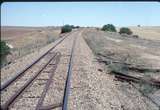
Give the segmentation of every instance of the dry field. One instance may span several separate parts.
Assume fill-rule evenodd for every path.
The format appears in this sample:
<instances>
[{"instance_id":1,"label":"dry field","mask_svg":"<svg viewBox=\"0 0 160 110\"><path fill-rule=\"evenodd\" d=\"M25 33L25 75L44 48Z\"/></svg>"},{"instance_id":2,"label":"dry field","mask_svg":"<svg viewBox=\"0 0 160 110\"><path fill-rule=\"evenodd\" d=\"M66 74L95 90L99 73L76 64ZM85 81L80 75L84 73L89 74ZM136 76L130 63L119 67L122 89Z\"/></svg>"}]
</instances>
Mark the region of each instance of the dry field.
<instances>
[{"instance_id":1,"label":"dry field","mask_svg":"<svg viewBox=\"0 0 160 110\"><path fill-rule=\"evenodd\" d=\"M134 38L130 36L122 36L118 33L105 32L94 29L86 29L83 35L87 43L92 50L95 54L100 63L104 64L104 69L105 67L108 74L110 70L112 74L112 71L121 73L135 77L141 78L147 80L156 80L160 81L160 42L158 39L160 36L158 37L157 35L157 40L150 39L142 37L138 38ZM160 99L160 89L149 85L148 84L140 83L141 84L135 86L138 88L146 94L151 97L160 105L159 101ZM144 32L143 37L146 33L151 31L152 33L152 29L148 31ZM158 30L157 28L155 31ZM151 32L150 35L152 35Z\"/></svg>"},{"instance_id":2,"label":"dry field","mask_svg":"<svg viewBox=\"0 0 160 110\"><path fill-rule=\"evenodd\" d=\"M4 64L8 62L12 62L17 59L28 54L33 52L50 43L54 41L58 38L60 32L60 28L56 27L25 27L7 26L2 26L1 29L1 39L7 42L8 44L13 46L13 49L12 47L11 52L12 54L7 56L7 61L4 61Z\"/></svg>"},{"instance_id":3,"label":"dry field","mask_svg":"<svg viewBox=\"0 0 160 110\"><path fill-rule=\"evenodd\" d=\"M139 37L146 39L153 40L160 40L160 26L145 26L139 27L131 26L129 27L133 32L134 34L139 35ZM119 28L116 29L119 30Z\"/></svg>"}]
</instances>

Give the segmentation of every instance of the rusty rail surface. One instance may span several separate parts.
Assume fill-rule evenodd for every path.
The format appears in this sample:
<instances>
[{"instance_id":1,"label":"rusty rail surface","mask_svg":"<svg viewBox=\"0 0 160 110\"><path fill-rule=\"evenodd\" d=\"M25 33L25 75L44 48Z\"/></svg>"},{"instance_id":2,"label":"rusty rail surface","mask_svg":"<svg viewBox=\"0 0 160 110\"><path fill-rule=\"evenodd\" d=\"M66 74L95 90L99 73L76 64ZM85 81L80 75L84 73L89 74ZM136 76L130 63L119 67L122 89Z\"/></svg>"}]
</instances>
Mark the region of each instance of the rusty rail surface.
<instances>
[{"instance_id":1,"label":"rusty rail surface","mask_svg":"<svg viewBox=\"0 0 160 110\"><path fill-rule=\"evenodd\" d=\"M69 35L63 36L65 38L63 38L59 41L50 49L45 53L37 59L34 61L32 62L34 63L32 63L26 67L21 71L19 72L14 76L3 84L1 86L1 91L2 91L6 88L17 79L21 77L23 74L24 76L24 73L39 61L45 56L58 45L66 38L71 34L67 34Z\"/></svg>"},{"instance_id":2,"label":"rusty rail surface","mask_svg":"<svg viewBox=\"0 0 160 110\"><path fill-rule=\"evenodd\" d=\"M114 73L115 77L119 79L125 81L123 80L130 82L131 85L137 90L145 97L148 99L160 109L160 105L154 101L153 100L152 98L147 95L142 91L135 86L133 82L140 83L142 82L145 83L149 84L158 88L160 88L160 81L158 81L152 80L154 81L150 80L146 80L132 76L124 74L124 73L112 71L110 72Z\"/></svg>"},{"instance_id":3,"label":"rusty rail surface","mask_svg":"<svg viewBox=\"0 0 160 110\"><path fill-rule=\"evenodd\" d=\"M53 55L42 68L35 73L34 76L29 79L25 83L22 87L18 88L18 90L2 105L1 106L1 110L8 110L14 103L25 91L27 89L31 86L36 79L48 65L54 66L53 67L49 73L49 79L47 80L41 95L39 100L38 101L37 105L35 109L38 110L48 110L53 109L58 107L62 107L62 110L67 110L68 98L70 90L70 82L72 71L74 53L76 42L77 37L75 37L73 41L70 57L69 62L67 74L64 90L63 99L63 101L57 104L51 104L47 106L43 106L43 102L48 90L49 90L50 86L53 81L53 79L52 79L55 73L55 71L60 60L61 54L60 52L54 53L53 51L51 54L53 53ZM31 64L21 71L16 75L6 82L1 86L1 92L6 89L10 85L19 78L21 78L27 70L28 70L35 64L39 61L45 56L48 54L50 54L51 49L52 50L59 44L67 37L71 34L64 36L64 38L63 38L59 41L50 49L45 53L37 59ZM54 61L54 63L50 64L51 61Z\"/></svg>"},{"instance_id":4,"label":"rusty rail surface","mask_svg":"<svg viewBox=\"0 0 160 110\"><path fill-rule=\"evenodd\" d=\"M160 109L160 105L156 102L150 97L143 92L143 91L139 89L132 83L131 84L132 86L142 94L142 96L146 97L148 99Z\"/></svg>"},{"instance_id":5,"label":"rusty rail surface","mask_svg":"<svg viewBox=\"0 0 160 110\"><path fill-rule=\"evenodd\" d=\"M67 79L65 85L65 89L63 99L62 110L67 110L68 98L68 97L70 90L70 81L72 72L73 60L75 47L76 43L76 38L78 37L75 37L73 43L72 49L71 52L71 56L70 57L68 70L67 75Z\"/></svg>"},{"instance_id":6,"label":"rusty rail surface","mask_svg":"<svg viewBox=\"0 0 160 110\"><path fill-rule=\"evenodd\" d=\"M160 81L154 80L147 80L137 77L132 76L119 72L115 71L111 71L111 74L112 72L115 76L117 78L128 81L137 82L137 83L140 82L147 83L153 86L155 86L159 88L160 88Z\"/></svg>"},{"instance_id":7,"label":"rusty rail surface","mask_svg":"<svg viewBox=\"0 0 160 110\"><path fill-rule=\"evenodd\" d=\"M57 67L57 65L60 59L61 55L61 53L58 53L56 60L54 64L52 64L53 66L52 70L49 76L49 79L48 79L44 89L42 93L40 98L36 107L36 110L40 110L44 108L45 110L46 109L48 108L45 108L42 106L43 102L47 92L49 90L50 84L54 81L52 79L54 75L55 71Z\"/></svg>"},{"instance_id":8,"label":"rusty rail surface","mask_svg":"<svg viewBox=\"0 0 160 110\"><path fill-rule=\"evenodd\" d=\"M43 92L40 99L39 99L38 103L36 107L36 110L47 110L54 109L60 107L62 107L62 110L67 110L68 98L70 90L70 81L72 72L73 60L75 47L76 43L76 38L78 37L75 37L73 43L70 57L69 62L67 74L67 78L66 79L64 93L63 97L63 101L62 103L52 104L45 106L43 106L43 102L45 97L50 85L52 82L52 78L54 74L54 71L51 75L50 73L50 78L47 83Z\"/></svg>"},{"instance_id":9,"label":"rusty rail surface","mask_svg":"<svg viewBox=\"0 0 160 110\"><path fill-rule=\"evenodd\" d=\"M35 75L31 78L20 88L12 95L10 99L6 101L4 105L1 106L1 110L8 110L10 105L19 97L17 96L20 96L28 86L32 84L33 82L40 74L47 66L47 64L48 66L50 62L54 60L55 60L55 59L57 55L57 53L54 53L53 57L38 71L37 71Z\"/></svg>"}]
</instances>

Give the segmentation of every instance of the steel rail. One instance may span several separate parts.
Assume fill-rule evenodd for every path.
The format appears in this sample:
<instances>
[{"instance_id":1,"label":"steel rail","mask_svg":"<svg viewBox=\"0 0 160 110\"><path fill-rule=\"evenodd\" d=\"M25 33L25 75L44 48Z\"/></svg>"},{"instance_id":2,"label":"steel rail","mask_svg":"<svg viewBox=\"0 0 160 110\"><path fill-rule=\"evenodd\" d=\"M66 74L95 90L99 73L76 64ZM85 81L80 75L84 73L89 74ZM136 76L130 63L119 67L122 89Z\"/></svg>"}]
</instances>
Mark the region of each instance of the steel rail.
<instances>
[{"instance_id":1,"label":"steel rail","mask_svg":"<svg viewBox=\"0 0 160 110\"><path fill-rule=\"evenodd\" d=\"M63 99L62 110L67 110L68 98L68 97L70 90L70 81L72 72L73 60L73 56L75 48L76 40L77 37L75 37L73 42L72 51L71 49L71 54L69 62L68 72L67 73L67 77L65 85L65 89Z\"/></svg>"},{"instance_id":2,"label":"steel rail","mask_svg":"<svg viewBox=\"0 0 160 110\"><path fill-rule=\"evenodd\" d=\"M63 38L59 41L50 49L45 53L37 59L34 61L32 61L34 62L24 68L23 70L19 72L14 76L3 84L1 86L1 91L2 91L6 88L17 79L21 77L23 75L24 75L25 72L35 64L39 61L53 49L58 45L66 38L71 34L67 34L69 35L64 36L64 38Z\"/></svg>"},{"instance_id":3,"label":"steel rail","mask_svg":"<svg viewBox=\"0 0 160 110\"><path fill-rule=\"evenodd\" d=\"M142 96L144 96L145 97L158 107L159 109L160 110L160 105L156 102L150 97L143 92L143 91L139 89L132 83L130 83L134 88L142 94Z\"/></svg>"},{"instance_id":4,"label":"steel rail","mask_svg":"<svg viewBox=\"0 0 160 110\"><path fill-rule=\"evenodd\" d=\"M160 88L160 81L152 80L146 80L139 77L137 77L125 74L121 72L113 71L110 72L113 73L115 76L116 77L120 79L128 81L137 82L138 83L139 82L143 82L151 85L156 87Z\"/></svg>"},{"instance_id":5,"label":"steel rail","mask_svg":"<svg viewBox=\"0 0 160 110\"><path fill-rule=\"evenodd\" d=\"M131 83L133 82L137 83L142 82L146 83L152 86L154 86L158 88L160 88L160 82L156 81L158 82L154 81L156 82L148 81L147 81L143 79L132 76L125 74L124 74L120 72L110 71L113 73L114 73L116 78L127 81L138 91L143 95L141 96L144 96L145 97L158 107L160 110L160 105L154 101L153 101L151 97L147 96L143 91L137 88L134 84L135 83Z\"/></svg>"},{"instance_id":6,"label":"steel rail","mask_svg":"<svg viewBox=\"0 0 160 110\"><path fill-rule=\"evenodd\" d=\"M58 64L61 56L61 52L60 54L59 52L56 58L56 60L54 64L52 64L53 66L52 70L49 76L49 79L48 79L43 91L40 98L36 107L36 110L41 110L42 105L47 92L50 86L50 85L53 81L53 79L52 79L55 73L56 67L57 69L57 64Z\"/></svg>"},{"instance_id":7,"label":"steel rail","mask_svg":"<svg viewBox=\"0 0 160 110\"><path fill-rule=\"evenodd\" d=\"M10 105L17 99L20 94L22 94L23 91L34 81L37 77L47 66L52 60L53 62L53 58L54 60L57 54L56 52L51 59L37 72L36 73L33 77L28 80L24 85L15 92L15 94L13 94L9 100L4 103L1 107L1 110L8 110Z\"/></svg>"},{"instance_id":8,"label":"steel rail","mask_svg":"<svg viewBox=\"0 0 160 110\"><path fill-rule=\"evenodd\" d=\"M41 106L39 110L50 110L55 109L62 106L62 103L55 103L57 104L53 104L46 106Z\"/></svg>"}]
</instances>

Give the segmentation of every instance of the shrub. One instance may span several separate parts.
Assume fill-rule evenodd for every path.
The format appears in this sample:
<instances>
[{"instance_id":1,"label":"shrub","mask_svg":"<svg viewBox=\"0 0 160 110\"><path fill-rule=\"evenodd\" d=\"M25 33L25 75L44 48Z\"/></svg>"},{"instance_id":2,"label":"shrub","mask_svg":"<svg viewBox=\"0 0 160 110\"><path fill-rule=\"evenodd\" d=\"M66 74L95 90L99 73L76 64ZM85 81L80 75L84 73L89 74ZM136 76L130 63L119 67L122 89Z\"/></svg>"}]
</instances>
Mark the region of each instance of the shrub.
<instances>
[{"instance_id":1,"label":"shrub","mask_svg":"<svg viewBox=\"0 0 160 110\"><path fill-rule=\"evenodd\" d=\"M72 30L73 29L80 28L80 26L77 26L71 25Z\"/></svg>"},{"instance_id":2,"label":"shrub","mask_svg":"<svg viewBox=\"0 0 160 110\"><path fill-rule=\"evenodd\" d=\"M102 28L103 32L104 31L116 32L116 30L115 26L111 24L106 24L108 25L104 25Z\"/></svg>"},{"instance_id":3,"label":"shrub","mask_svg":"<svg viewBox=\"0 0 160 110\"><path fill-rule=\"evenodd\" d=\"M80 28L80 26L76 26L75 28Z\"/></svg>"},{"instance_id":4,"label":"shrub","mask_svg":"<svg viewBox=\"0 0 160 110\"><path fill-rule=\"evenodd\" d=\"M71 32L72 30L72 26L68 25L64 25L61 29L61 33Z\"/></svg>"},{"instance_id":5,"label":"shrub","mask_svg":"<svg viewBox=\"0 0 160 110\"><path fill-rule=\"evenodd\" d=\"M97 28L95 29L99 31L100 29L101 28Z\"/></svg>"},{"instance_id":6,"label":"shrub","mask_svg":"<svg viewBox=\"0 0 160 110\"><path fill-rule=\"evenodd\" d=\"M120 29L119 33L122 34L126 34L131 35L133 33L129 28L124 27L120 28Z\"/></svg>"},{"instance_id":7,"label":"shrub","mask_svg":"<svg viewBox=\"0 0 160 110\"><path fill-rule=\"evenodd\" d=\"M137 27L141 27L141 25L137 25Z\"/></svg>"},{"instance_id":8,"label":"shrub","mask_svg":"<svg viewBox=\"0 0 160 110\"><path fill-rule=\"evenodd\" d=\"M3 56L8 55L10 53L10 49L8 45L7 46L6 42L2 41L0 41L0 55Z\"/></svg>"},{"instance_id":9,"label":"shrub","mask_svg":"<svg viewBox=\"0 0 160 110\"><path fill-rule=\"evenodd\" d=\"M7 64L7 60L6 57L9 53L10 55L10 49L8 45L3 41L0 41L0 57L1 55L0 60L1 60L0 64L0 68L1 68L5 65Z\"/></svg>"},{"instance_id":10,"label":"shrub","mask_svg":"<svg viewBox=\"0 0 160 110\"><path fill-rule=\"evenodd\" d=\"M132 37L136 38L140 38L139 37L138 35L132 35Z\"/></svg>"},{"instance_id":11,"label":"shrub","mask_svg":"<svg viewBox=\"0 0 160 110\"><path fill-rule=\"evenodd\" d=\"M74 25L70 25L70 26L73 30L75 27Z\"/></svg>"}]
</instances>

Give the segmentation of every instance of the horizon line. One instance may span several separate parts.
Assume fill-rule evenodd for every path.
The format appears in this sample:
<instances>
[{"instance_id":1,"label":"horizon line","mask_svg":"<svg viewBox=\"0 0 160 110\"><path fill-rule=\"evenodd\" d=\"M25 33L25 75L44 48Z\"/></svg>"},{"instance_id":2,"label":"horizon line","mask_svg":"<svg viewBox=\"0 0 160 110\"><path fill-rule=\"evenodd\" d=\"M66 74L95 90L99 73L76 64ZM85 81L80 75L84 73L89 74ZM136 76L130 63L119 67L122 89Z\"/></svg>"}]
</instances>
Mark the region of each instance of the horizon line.
<instances>
[{"instance_id":1,"label":"horizon line","mask_svg":"<svg viewBox=\"0 0 160 110\"><path fill-rule=\"evenodd\" d=\"M1 27L61 27L64 25L44 25L40 26L26 25L1 25ZM160 26L160 25L140 25L140 27L153 27L151 26L155 27ZM118 26L114 25L116 27L133 27L131 26L136 27L139 25L137 25L123 26ZM85 26L75 25L73 26L87 27L101 27L104 25L101 26ZM74 24L70 24L68 25L72 25ZM107 24L103 24L105 25ZM65 25L66 25L66 24L65 23Z\"/></svg>"}]
</instances>

